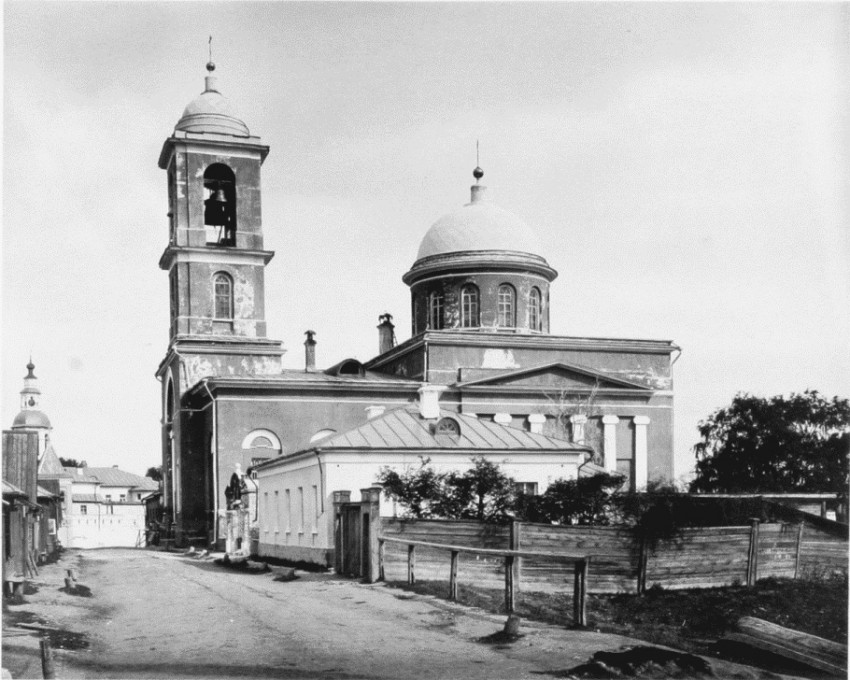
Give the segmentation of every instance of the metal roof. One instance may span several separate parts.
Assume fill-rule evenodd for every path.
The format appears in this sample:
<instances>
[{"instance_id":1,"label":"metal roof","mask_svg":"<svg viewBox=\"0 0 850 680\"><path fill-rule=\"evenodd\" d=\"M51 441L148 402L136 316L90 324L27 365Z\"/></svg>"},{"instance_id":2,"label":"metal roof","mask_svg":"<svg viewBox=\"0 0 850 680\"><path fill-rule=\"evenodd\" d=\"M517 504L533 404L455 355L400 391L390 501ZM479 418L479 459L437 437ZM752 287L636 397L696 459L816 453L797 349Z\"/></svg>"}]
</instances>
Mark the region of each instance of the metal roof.
<instances>
[{"instance_id":1,"label":"metal roof","mask_svg":"<svg viewBox=\"0 0 850 680\"><path fill-rule=\"evenodd\" d=\"M155 491L159 488L158 483L151 479L121 470L115 467L83 467L82 475L77 471L81 468L65 467L64 470L70 474L73 481L92 483L99 483L106 486L128 487L136 489Z\"/></svg>"},{"instance_id":2,"label":"metal roof","mask_svg":"<svg viewBox=\"0 0 850 680\"><path fill-rule=\"evenodd\" d=\"M2 482L2 491L3 495L19 496L26 497L26 493L16 486L4 480Z\"/></svg>"},{"instance_id":3,"label":"metal roof","mask_svg":"<svg viewBox=\"0 0 850 680\"><path fill-rule=\"evenodd\" d=\"M423 449L514 450L539 451L565 450L586 451L587 447L564 440L511 427L450 411L440 410L441 418L452 418L459 424L460 435L435 434L436 420L422 418L417 408L401 407L369 421L364 425L323 440L317 449Z\"/></svg>"}]
</instances>

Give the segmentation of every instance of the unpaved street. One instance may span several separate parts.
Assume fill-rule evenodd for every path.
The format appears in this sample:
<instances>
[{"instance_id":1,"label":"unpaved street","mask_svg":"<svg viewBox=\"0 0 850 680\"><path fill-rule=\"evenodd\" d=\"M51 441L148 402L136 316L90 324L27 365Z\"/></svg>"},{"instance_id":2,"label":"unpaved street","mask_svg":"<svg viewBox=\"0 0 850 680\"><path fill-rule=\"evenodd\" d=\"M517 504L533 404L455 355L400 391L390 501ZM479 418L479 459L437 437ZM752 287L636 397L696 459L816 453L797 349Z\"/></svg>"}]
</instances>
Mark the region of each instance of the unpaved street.
<instances>
[{"instance_id":1,"label":"unpaved street","mask_svg":"<svg viewBox=\"0 0 850 680\"><path fill-rule=\"evenodd\" d=\"M27 604L10 607L10 611L30 611L51 625L86 635L90 648L55 651L58 678L488 678L535 678L560 675L600 650L613 650L636 641L616 636L536 625L523 627L524 637L511 644L494 645L477 641L500 630L505 619L381 585L367 585L326 575L299 573L302 578L288 582L274 581L274 573L253 574L229 571L213 563L177 554L115 549L66 554L59 564L44 566L36 583L39 592L27 595ZM4 665L16 677L41 677L37 640L22 636L4 638ZM65 567L77 566L79 582L91 588L91 598L75 596L60 591Z\"/></svg>"}]
</instances>

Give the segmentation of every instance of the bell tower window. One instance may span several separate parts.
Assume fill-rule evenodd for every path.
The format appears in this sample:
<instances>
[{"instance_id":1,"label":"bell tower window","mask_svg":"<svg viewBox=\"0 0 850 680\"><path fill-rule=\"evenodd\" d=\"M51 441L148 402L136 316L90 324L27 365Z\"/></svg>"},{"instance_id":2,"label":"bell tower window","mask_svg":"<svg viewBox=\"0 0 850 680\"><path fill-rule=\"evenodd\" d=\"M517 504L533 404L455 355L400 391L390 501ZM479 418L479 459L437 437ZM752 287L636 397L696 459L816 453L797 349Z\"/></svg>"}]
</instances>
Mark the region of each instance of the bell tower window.
<instances>
[{"instance_id":1,"label":"bell tower window","mask_svg":"<svg viewBox=\"0 0 850 680\"><path fill-rule=\"evenodd\" d=\"M215 305L214 312L214 318L217 320L223 320L230 321L233 317L233 291L232 280L229 275L222 273L217 273L214 278L214 301Z\"/></svg>"},{"instance_id":2,"label":"bell tower window","mask_svg":"<svg viewBox=\"0 0 850 680\"><path fill-rule=\"evenodd\" d=\"M529 298L529 329L535 331L542 331L541 300L541 294L539 289L535 287L532 287Z\"/></svg>"},{"instance_id":3,"label":"bell tower window","mask_svg":"<svg viewBox=\"0 0 850 680\"><path fill-rule=\"evenodd\" d=\"M236 206L235 175L229 167L220 163L216 163L209 166L204 173L204 187L206 196L204 202L204 220L207 245L236 246Z\"/></svg>"},{"instance_id":4,"label":"bell tower window","mask_svg":"<svg viewBox=\"0 0 850 680\"><path fill-rule=\"evenodd\" d=\"M429 297L429 328L433 330L439 330L444 328L444 296L442 293L432 292Z\"/></svg>"},{"instance_id":5,"label":"bell tower window","mask_svg":"<svg viewBox=\"0 0 850 680\"><path fill-rule=\"evenodd\" d=\"M479 295L477 287L471 284L463 285L461 292L461 327L477 327L480 325L479 316Z\"/></svg>"},{"instance_id":6,"label":"bell tower window","mask_svg":"<svg viewBox=\"0 0 850 680\"><path fill-rule=\"evenodd\" d=\"M509 328L515 327L515 290L510 284L501 284L498 289L498 326Z\"/></svg>"}]
</instances>

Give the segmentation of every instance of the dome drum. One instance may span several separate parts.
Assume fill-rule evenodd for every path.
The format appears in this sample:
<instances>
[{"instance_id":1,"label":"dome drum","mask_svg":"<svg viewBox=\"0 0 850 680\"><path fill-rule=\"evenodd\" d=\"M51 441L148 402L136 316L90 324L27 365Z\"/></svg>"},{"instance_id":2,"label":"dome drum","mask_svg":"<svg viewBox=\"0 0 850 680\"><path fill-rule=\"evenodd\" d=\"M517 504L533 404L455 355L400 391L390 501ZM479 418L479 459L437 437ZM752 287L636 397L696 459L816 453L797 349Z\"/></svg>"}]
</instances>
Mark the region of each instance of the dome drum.
<instances>
[{"instance_id":1,"label":"dome drum","mask_svg":"<svg viewBox=\"0 0 850 680\"><path fill-rule=\"evenodd\" d=\"M526 333L549 333L549 284L545 277L523 273L503 271L488 271L461 275L448 275L419 281L411 286L413 306L412 315L412 334L416 335L427 330L451 330Z\"/></svg>"}]
</instances>

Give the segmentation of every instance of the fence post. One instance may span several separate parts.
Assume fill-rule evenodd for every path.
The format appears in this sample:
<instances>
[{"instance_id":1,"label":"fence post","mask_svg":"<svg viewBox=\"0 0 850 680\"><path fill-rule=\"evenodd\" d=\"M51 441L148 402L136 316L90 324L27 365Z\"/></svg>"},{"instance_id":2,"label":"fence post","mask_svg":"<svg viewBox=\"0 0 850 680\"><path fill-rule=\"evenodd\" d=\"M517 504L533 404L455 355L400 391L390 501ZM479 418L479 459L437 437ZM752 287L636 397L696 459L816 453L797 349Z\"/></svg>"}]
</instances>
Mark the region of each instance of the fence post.
<instances>
[{"instance_id":1,"label":"fence post","mask_svg":"<svg viewBox=\"0 0 850 680\"><path fill-rule=\"evenodd\" d=\"M409 585L415 584L415 545L408 545L408 560L407 581Z\"/></svg>"},{"instance_id":2,"label":"fence post","mask_svg":"<svg viewBox=\"0 0 850 680\"><path fill-rule=\"evenodd\" d=\"M368 532L369 544L366 548L368 552L368 568L363 575L368 583L375 583L380 577L379 536L381 529L380 504L380 498L382 487L375 486L361 490L361 499L368 504L369 528Z\"/></svg>"},{"instance_id":3,"label":"fence post","mask_svg":"<svg viewBox=\"0 0 850 680\"><path fill-rule=\"evenodd\" d=\"M574 567L574 593L573 597L574 613L574 626L579 627L584 627L587 625L586 616L586 604L588 565L588 559L576 561Z\"/></svg>"},{"instance_id":4,"label":"fence post","mask_svg":"<svg viewBox=\"0 0 850 680\"><path fill-rule=\"evenodd\" d=\"M751 524L750 539L748 555L747 578L747 586L754 586L757 580L758 568L758 554L759 528L760 520L757 518L751 518Z\"/></svg>"},{"instance_id":5,"label":"fence post","mask_svg":"<svg viewBox=\"0 0 850 680\"><path fill-rule=\"evenodd\" d=\"M794 576L794 579L799 578L801 557L805 522L801 521L799 525L798 531L796 552Z\"/></svg>"},{"instance_id":6,"label":"fence post","mask_svg":"<svg viewBox=\"0 0 850 680\"><path fill-rule=\"evenodd\" d=\"M40 642L40 646L43 678L47 680L54 680L56 676L55 673L54 661L52 648L49 639L45 637Z\"/></svg>"},{"instance_id":7,"label":"fence post","mask_svg":"<svg viewBox=\"0 0 850 680\"><path fill-rule=\"evenodd\" d=\"M639 595L645 594L646 590L648 559L649 546L647 538L645 535L641 535L640 539L638 560L637 583L637 591Z\"/></svg>"},{"instance_id":8,"label":"fence post","mask_svg":"<svg viewBox=\"0 0 850 680\"><path fill-rule=\"evenodd\" d=\"M385 570L384 566L385 558L385 542L383 539L379 539L378 559L379 567L379 580L384 581L385 579Z\"/></svg>"},{"instance_id":9,"label":"fence post","mask_svg":"<svg viewBox=\"0 0 850 680\"><path fill-rule=\"evenodd\" d=\"M457 600L458 594L458 560L459 552L453 550L451 553L450 574L449 581L449 600Z\"/></svg>"},{"instance_id":10,"label":"fence post","mask_svg":"<svg viewBox=\"0 0 850 680\"><path fill-rule=\"evenodd\" d=\"M521 536L521 523L513 519L510 525L510 550L520 550ZM515 557L513 567L513 577L515 592L521 592L521 581L520 577L521 569L521 557Z\"/></svg>"},{"instance_id":11,"label":"fence post","mask_svg":"<svg viewBox=\"0 0 850 680\"><path fill-rule=\"evenodd\" d=\"M515 607L514 569L514 555L505 555L505 598L506 612L511 615L514 611Z\"/></svg>"},{"instance_id":12,"label":"fence post","mask_svg":"<svg viewBox=\"0 0 850 680\"><path fill-rule=\"evenodd\" d=\"M334 508L334 567L337 574L343 574L343 539L342 510L343 504L350 502L351 491L334 491L332 496Z\"/></svg>"}]
</instances>

